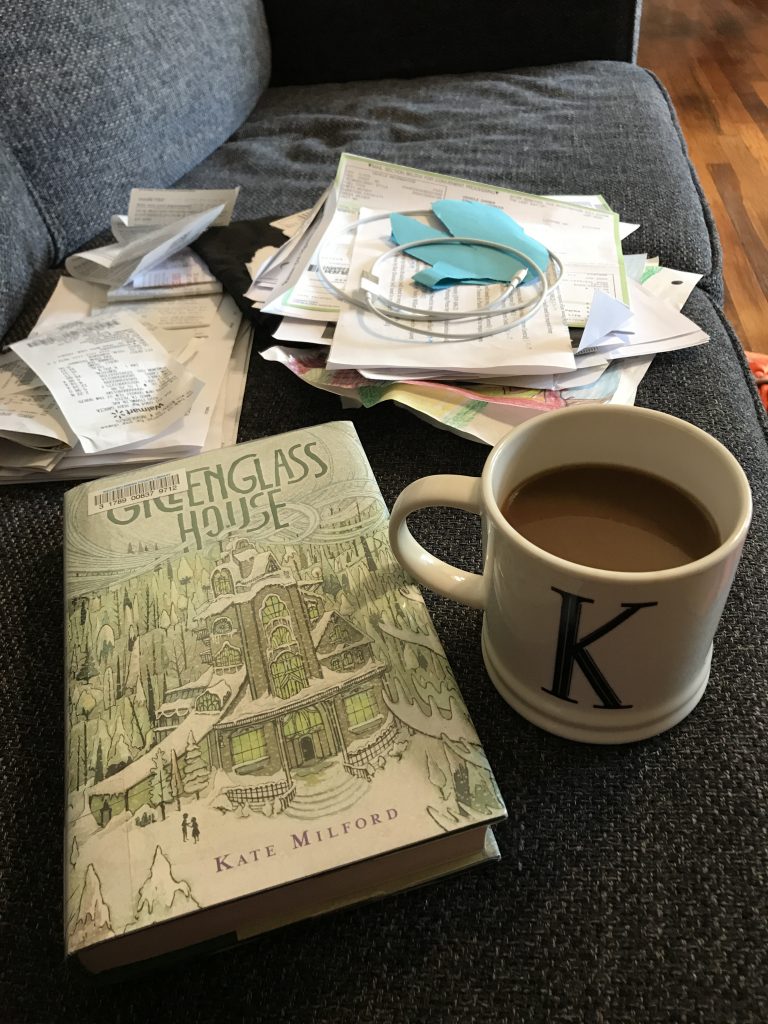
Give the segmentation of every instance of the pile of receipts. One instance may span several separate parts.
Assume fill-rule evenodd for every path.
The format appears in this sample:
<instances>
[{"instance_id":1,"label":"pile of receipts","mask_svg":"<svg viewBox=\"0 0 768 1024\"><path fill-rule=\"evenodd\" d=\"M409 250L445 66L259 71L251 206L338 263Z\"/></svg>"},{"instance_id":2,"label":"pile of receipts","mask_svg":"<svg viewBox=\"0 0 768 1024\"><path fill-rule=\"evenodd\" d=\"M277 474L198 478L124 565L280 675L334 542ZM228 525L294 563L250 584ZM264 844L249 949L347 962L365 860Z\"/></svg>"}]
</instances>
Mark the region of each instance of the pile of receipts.
<instances>
[{"instance_id":1,"label":"pile of receipts","mask_svg":"<svg viewBox=\"0 0 768 1024\"><path fill-rule=\"evenodd\" d=\"M280 249L258 250L249 266L253 283L246 294L255 307L283 318L273 337L279 343L262 352L265 359L281 363L312 386L340 395L344 406L371 406L389 399L462 436L493 444L514 426L534 415L582 402L633 404L638 386L655 353L706 343L708 337L680 311L700 276L661 267L646 255L624 256L621 243L639 225L623 223L600 196L537 196L343 153L334 182L312 209L275 222L289 238ZM509 313L502 333L472 340L450 341L454 326L433 320L434 335L416 334L413 322L402 320L395 325L329 291L317 271L319 258L326 278L347 296L359 296L361 280L370 288L372 263L394 245L392 213L410 213L426 227L435 222L429 211L450 199L485 206L504 215L560 258L564 275L536 314L525 322ZM481 310L500 295L505 285L479 281L430 291L411 279L426 266L408 251L380 263L374 286L382 296L419 310ZM462 333L482 333L490 322L484 315L458 323ZM525 281L518 290L523 296L533 288ZM458 232L479 237L479 230Z\"/></svg>"},{"instance_id":2,"label":"pile of receipts","mask_svg":"<svg viewBox=\"0 0 768 1024\"><path fill-rule=\"evenodd\" d=\"M235 443L251 345L251 329L230 297L188 245L210 225L229 223L238 190L134 190L127 215L112 218L114 244L70 257L65 265L71 276L63 276L30 335L0 354L0 482L88 478L213 449Z\"/></svg>"}]
</instances>

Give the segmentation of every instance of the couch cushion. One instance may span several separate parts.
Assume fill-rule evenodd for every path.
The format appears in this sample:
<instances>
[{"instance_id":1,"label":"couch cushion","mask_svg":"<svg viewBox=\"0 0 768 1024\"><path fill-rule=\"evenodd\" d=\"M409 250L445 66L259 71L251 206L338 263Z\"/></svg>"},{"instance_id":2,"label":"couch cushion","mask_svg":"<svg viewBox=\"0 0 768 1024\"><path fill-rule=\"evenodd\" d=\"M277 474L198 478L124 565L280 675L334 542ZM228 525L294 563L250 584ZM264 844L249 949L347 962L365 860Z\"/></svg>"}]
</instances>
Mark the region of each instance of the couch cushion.
<instances>
[{"instance_id":1,"label":"couch cushion","mask_svg":"<svg viewBox=\"0 0 768 1024\"><path fill-rule=\"evenodd\" d=\"M131 186L167 186L223 142L241 124L265 87L269 73L269 44L260 0L191 0L182 4L167 0L63 0L53 4L45 0L0 0L0 131L14 153L51 232L57 261L108 226L110 214L125 211Z\"/></svg>"},{"instance_id":2,"label":"couch cushion","mask_svg":"<svg viewBox=\"0 0 768 1024\"><path fill-rule=\"evenodd\" d=\"M508 710L481 667L479 613L427 593L430 609L508 804L510 821L498 829L501 863L412 893L278 931L225 955L105 989L62 956L62 858L52 855L61 844L63 719L61 709L62 594L61 485L15 487L1 492L0 653L0 829L4 864L3 919L14 946L3 980L5 1017L18 1022L97 1020L106 1003L121 1022L144 1022L148 1008L165 1021L198 1022L254 1017L279 1023L299 1021L573 1022L766 1021L768 1012L768 862L765 668L768 657L768 455L766 425L740 349L711 296L697 288L685 309L712 337L709 345L657 357L640 391L638 403L676 414L724 440L748 472L755 497L755 520L718 635L710 687L692 716L668 734L618 750L575 744L541 732ZM662 97L646 74L628 69L638 105L656 103L658 125L643 122L649 157L632 138L634 120L648 118L633 107L622 114L630 155L592 145L531 148L535 125L521 113L510 124L498 117L492 146L470 120L430 119L414 100L410 127L400 105L400 128L375 121L375 104L362 95L359 118L340 114L342 98L314 107L304 126L296 111L280 110L285 89L269 94L259 116L274 129L260 148L255 123L187 180L192 184L244 184L239 214L284 213L308 204L327 182L341 147L478 178L503 172L500 183L543 190L600 190L626 216L644 222L642 243L672 265L705 268L708 227ZM282 368L253 357L239 435L244 440L331 419L353 419L389 504L408 481L431 472L478 473L488 449L445 434L388 403L370 410L343 411L336 397L311 389ZM477 530L465 515L418 521L422 538L444 557L474 551L469 568L477 568ZM651 180L647 170L658 148L667 156ZM391 91L379 101L382 119L393 106ZM541 79L535 95L544 103L548 95ZM575 102L560 81L566 108Z\"/></svg>"},{"instance_id":3,"label":"couch cushion","mask_svg":"<svg viewBox=\"0 0 768 1024\"><path fill-rule=\"evenodd\" d=\"M713 337L708 346L658 357L641 389L640 402L687 418L722 438L746 468L755 494L755 521L715 645L713 676L702 702L684 723L660 737L619 749L577 744L546 734L515 715L496 693L482 668L479 613L427 593L430 609L508 805L510 820L497 829L502 862L420 891L282 930L220 957L105 988L62 956L61 776L64 735L62 700L61 485L26 486L0 492L5 512L0 517L0 730L0 821L4 875L4 923L14 947L3 978L5 1019L19 1023L93 1021L103 1018L105 996L122 1024L143 1024L150 1005L156 1018L180 1023L243 1019L244 1000L254 1001L255 1019L274 1022L465 1022L604 1021L617 1024L646 1020L660 1024L765 1021L768 960L768 863L765 668L768 658L768 467L764 418L759 418L742 357L709 297L697 290L686 309ZM407 482L428 473L478 473L488 449L438 430L388 403L370 410L343 411L337 397L314 390L277 365L253 357L239 435L248 439L331 419L353 419L389 504ZM478 567L479 541L470 516L432 514L417 521L422 537L437 553ZM202 825L216 829L215 812L207 806ZM276 837L291 826L277 818Z\"/></svg>"},{"instance_id":4,"label":"couch cushion","mask_svg":"<svg viewBox=\"0 0 768 1024\"><path fill-rule=\"evenodd\" d=\"M720 258L667 96L648 72L627 63L596 61L504 73L479 73L442 77L268 89L248 121L229 142L182 179L181 186L212 186L239 181L245 188L236 215L257 217L269 213L287 213L310 205L332 179L339 153L343 151L534 192L601 193L623 218L643 225L628 241L628 250L658 255L666 266L702 273L720 295Z\"/></svg>"},{"instance_id":5,"label":"couch cushion","mask_svg":"<svg viewBox=\"0 0 768 1024\"><path fill-rule=\"evenodd\" d=\"M53 248L51 237L30 193L14 156L0 137L0 340L25 304L32 299L38 274L52 260Z\"/></svg>"}]
</instances>

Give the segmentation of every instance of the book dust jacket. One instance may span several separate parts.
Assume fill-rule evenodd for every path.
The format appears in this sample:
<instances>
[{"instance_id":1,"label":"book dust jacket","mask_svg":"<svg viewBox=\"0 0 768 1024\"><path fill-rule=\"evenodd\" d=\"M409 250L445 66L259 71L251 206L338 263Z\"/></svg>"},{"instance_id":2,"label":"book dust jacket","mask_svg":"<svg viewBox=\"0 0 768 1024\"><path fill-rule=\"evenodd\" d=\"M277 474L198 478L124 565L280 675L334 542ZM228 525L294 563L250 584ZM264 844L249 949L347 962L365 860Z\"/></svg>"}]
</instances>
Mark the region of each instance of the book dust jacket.
<instances>
[{"instance_id":1,"label":"book dust jacket","mask_svg":"<svg viewBox=\"0 0 768 1024\"><path fill-rule=\"evenodd\" d=\"M505 808L422 598L395 560L387 541L387 510L352 425L330 423L79 486L65 496L67 744L66 936L68 952L217 904L503 817Z\"/></svg>"}]
</instances>

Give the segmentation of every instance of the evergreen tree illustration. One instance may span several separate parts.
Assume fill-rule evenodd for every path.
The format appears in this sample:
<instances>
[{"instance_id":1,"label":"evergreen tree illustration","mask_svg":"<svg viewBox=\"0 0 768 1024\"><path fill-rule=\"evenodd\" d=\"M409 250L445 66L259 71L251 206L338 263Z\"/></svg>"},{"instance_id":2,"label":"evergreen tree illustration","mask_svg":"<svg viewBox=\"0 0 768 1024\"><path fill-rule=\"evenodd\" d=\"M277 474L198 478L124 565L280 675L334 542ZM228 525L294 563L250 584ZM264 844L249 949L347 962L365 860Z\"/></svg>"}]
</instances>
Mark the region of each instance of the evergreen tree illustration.
<instances>
[{"instance_id":1,"label":"evergreen tree illustration","mask_svg":"<svg viewBox=\"0 0 768 1024\"><path fill-rule=\"evenodd\" d=\"M152 766L150 774L150 792L149 801L152 806L160 808L162 820L166 819L165 804L171 800L171 784L170 765L162 750L158 747L152 759Z\"/></svg>"},{"instance_id":2,"label":"evergreen tree illustration","mask_svg":"<svg viewBox=\"0 0 768 1024\"><path fill-rule=\"evenodd\" d=\"M181 797L184 791L183 781L181 775L176 751L172 748L171 753L171 772L170 776L171 788L171 796L176 802L177 811L180 811L181 805Z\"/></svg>"},{"instance_id":3,"label":"evergreen tree illustration","mask_svg":"<svg viewBox=\"0 0 768 1024\"><path fill-rule=\"evenodd\" d=\"M447 784L448 780L442 769L435 759L427 751L426 756L427 773L429 780L440 792L443 799L447 800L450 793L450 789Z\"/></svg>"},{"instance_id":4,"label":"evergreen tree illustration","mask_svg":"<svg viewBox=\"0 0 768 1024\"><path fill-rule=\"evenodd\" d=\"M102 744L100 739L98 742L96 756L94 774L94 782L97 784L103 780L104 776L104 769L102 749Z\"/></svg>"},{"instance_id":5,"label":"evergreen tree illustration","mask_svg":"<svg viewBox=\"0 0 768 1024\"><path fill-rule=\"evenodd\" d=\"M108 762L107 774L113 774L132 761L132 753L125 734L125 729L122 718L117 718L112 744L107 758Z\"/></svg>"},{"instance_id":6,"label":"evergreen tree illustration","mask_svg":"<svg viewBox=\"0 0 768 1024\"><path fill-rule=\"evenodd\" d=\"M200 792L205 789L208 784L210 773L209 768L202 756L200 748L195 741L192 733L190 732L184 756L183 781L184 792L188 794L194 793L196 799L199 799Z\"/></svg>"},{"instance_id":7,"label":"evergreen tree illustration","mask_svg":"<svg viewBox=\"0 0 768 1024\"><path fill-rule=\"evenodd\" d=\"M138 892L135 917L138 923L148 923L173 917L199 908L199 904L192 894L189 883L175 878L169 859L158 844L155 850L149 873Z\"/></svg>"},{"instance_id":8,"label":"evergreen tree illustration","mask_svg":"<svg viewBox=\"0 0 768 1024\"><path fill-rule=\"evenodd\" d=\"M143 749L145 742L145 736L135 709L134 703L129 694L123 699L127 705L128 715L128 728L130 731L130 736L131 746L136 750Z\"/></svg>"},{"instance_id":9,"label":"evergreen tree illustration","mask_svg":"<svg viewBox=\"0 0 768 1024\"><path fill-rule=\"evenodd\" d=\"M108 666L105 670L104 675L104 702L106 707L109 708L113 706L115 702L114 683L113 673L111 667Z\"/></svg>"},{"instance_id":10,"label":"evergreen tree illustration","mask_svg":"<svg viewBox=\"0 0 768 1024\"><path fill-rule=\"evenodd\" d=\"M73 836L70 853L69 862L72 868L76 866L79 855L79 845L77 841L77 837Z\"/></svg>"},{"instance_id":11,"label":"evergreen tree illustration","mask_svg":"<svg viewBox=\"0 0 768 1024\"><path fill-rule=\"evenodd\" d=\"M147 665L146 672L146 690L147 710L150 726L154 728L156 713L155 704L152 681L149 668Z\"/></svg>"},{"instance_id":12,"label":"evergreen tree illustration","mask_svg":"<svg viewBox=\"0 0 768 1024\"><path fill-rule=\"evenodd\" d=\"M70 938L74 949L107 938L113 937L109 908L103 898L100 880L92 862L87 867L76 920L70 933Z\"/></svg>"},{"instance_id":13,"label":"evergreen tree illustration","mask_svg":"<svg viewBox=\"0 0 768 1024\"><path fill-rule=\"evenodd\" d=\"M91 655L90 642L86 638L86 648L82 664L76 675L76 679L82 681L86 681L96 675L97 671Z\"/></svg>"}]
</instances>

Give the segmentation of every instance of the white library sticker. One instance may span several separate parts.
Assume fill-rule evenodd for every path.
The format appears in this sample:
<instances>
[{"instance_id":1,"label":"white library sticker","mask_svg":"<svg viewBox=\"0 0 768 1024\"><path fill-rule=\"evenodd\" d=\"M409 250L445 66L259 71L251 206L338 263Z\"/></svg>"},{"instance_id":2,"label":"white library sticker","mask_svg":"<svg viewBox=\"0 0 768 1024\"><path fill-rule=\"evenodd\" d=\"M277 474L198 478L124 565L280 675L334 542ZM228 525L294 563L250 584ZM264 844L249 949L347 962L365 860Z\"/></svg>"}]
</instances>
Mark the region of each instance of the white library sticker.
<instances>
[{"instance_id":1,"label":"white library sticker","mask_svg":"<svg viewBox=\"0 0 768 1024\"><path fill-rule=\"evenodd\" d=\"M136 502L175 494L187 490L186 477L178 473L169 473L143 479L89 493L88 498L88 516L108 511L111 509Z\"/></svg>"}]
</instances>

